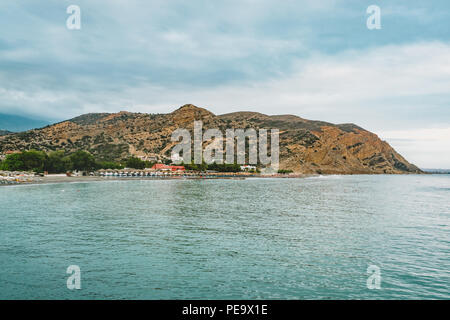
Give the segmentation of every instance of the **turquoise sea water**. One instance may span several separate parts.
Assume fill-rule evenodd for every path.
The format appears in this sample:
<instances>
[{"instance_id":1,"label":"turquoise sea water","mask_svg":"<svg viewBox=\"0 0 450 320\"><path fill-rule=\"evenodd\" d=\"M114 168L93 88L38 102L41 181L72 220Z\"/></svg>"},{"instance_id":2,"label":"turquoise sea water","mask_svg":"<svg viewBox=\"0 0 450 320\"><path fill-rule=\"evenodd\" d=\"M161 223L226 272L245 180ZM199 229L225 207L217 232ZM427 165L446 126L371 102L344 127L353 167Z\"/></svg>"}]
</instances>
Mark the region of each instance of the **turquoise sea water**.
<instances>
[{"instance_id":1,"label":"turquoise sea water","mask_svg":"<svg viewBox=\"0 0 450 320\"><path fill-rule=\"evenodd\" d=\"M450 175L417 175L399 176L383 175L378 176L329 176L298 179L196 180L163 181L157 180L116 181L0 187L0 299L302 299L450 299ZM69 265L78 265L81 270L81 290L69 290L66 285L67 277L66 270ZM369 290L366 285L368 265L377 265L381 271L381 289Z\"/></svg>"}]
</instances>

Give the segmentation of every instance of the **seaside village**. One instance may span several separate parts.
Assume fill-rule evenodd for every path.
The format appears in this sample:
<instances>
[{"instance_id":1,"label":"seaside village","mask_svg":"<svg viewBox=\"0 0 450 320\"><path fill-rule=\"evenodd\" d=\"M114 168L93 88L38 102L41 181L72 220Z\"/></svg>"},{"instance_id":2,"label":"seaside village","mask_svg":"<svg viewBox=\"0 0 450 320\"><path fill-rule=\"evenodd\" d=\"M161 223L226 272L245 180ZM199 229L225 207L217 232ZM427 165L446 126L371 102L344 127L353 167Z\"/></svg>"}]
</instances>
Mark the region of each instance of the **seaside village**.
<instances>
[{"instance_id":1,"label":"seaside village","mask_svg":"<svg viewBox=\"0 0 450 320\"><path fill-rule=\"evenodd\" d=\"M188 170L184 166L180 165L164 164L163 162L175 162L174 159L161 159L154 156L136 156L142 161L150 161L155 162L152 167L141 169L128 168L118 169L101 169L94 171L69 171L64 174L50 174L45 171L41 173L22 171L8 171L0 170L0 185L6 185L39 182L44 182L49 180L45 177L58 179L58 177L87 177L110 178L177 178L196 179L219 178L243 178L256 175L257 167L250 165L242 165L239 172L220 172L213 170ZM7 151L0 155L0 161L5 160L7 156L16 153L21 153L18 151Z\"/></svg>"},{"instance_id":2,"label":"seaside village","mask_svg":"<svg viewBox=\"0 0 450 320\"><path fill-rule=\"evenodd\" d=\"M255 172L256 168L255 166L247 165L240 166L242 172L219 172L212 170L200 171L186 170L184 166L169 165L158 163L147 169L138 170L132 169L101 169L95 173L97 175L104 177L112 176L117 177L175 177L179 176L188 177L216 177L239 176L248 176ZM90 174L94 175L94 173Z\"/></svg>"}]
</instances>

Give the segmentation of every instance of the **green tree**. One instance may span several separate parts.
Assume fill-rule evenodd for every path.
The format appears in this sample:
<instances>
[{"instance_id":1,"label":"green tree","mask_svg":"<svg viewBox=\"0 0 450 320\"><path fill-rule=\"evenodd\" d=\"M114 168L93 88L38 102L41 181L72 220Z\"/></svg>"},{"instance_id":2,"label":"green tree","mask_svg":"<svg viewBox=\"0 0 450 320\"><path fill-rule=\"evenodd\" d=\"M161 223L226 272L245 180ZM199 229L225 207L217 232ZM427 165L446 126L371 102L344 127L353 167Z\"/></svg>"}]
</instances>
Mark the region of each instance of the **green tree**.
<instances>
[{"instance_id":1,"label":"green tree","mask_svg":"<svg viewBox=\"0 0 450 320\"><path fill-rule=\"evenodd\" d=\"M29 171L42 172L44 168L44 164L46 159L46 154L41 151L31 150L26 152L12 154L7 156L2 165L4 170L15 171Z\"/></svg>"},{"instance_id":2,"label":"green tree","mask_svg":"<svg viewBox=\"0 0 450 320\"><path fill-rule=\"evenodd\" d=\"M96 168L99 169L123 169L124 167L122 164L110 161L103 161L101 162L97 162L96 164Z\"/></svg>"},{"instance_id":3,"label":"green tree","mask_svg":"<svg viewBox=\"0 0 450 320\"><path fill-rule=\"evenodd\" d=\"M21 153L14 153L16 154L11 154L6 157L2 164L3 170L13 171L17 171L24 170L24 165Z\"/></svg>"},{"instance_id":4,"label":"green tree","mask_svg":"<svg viewBox=\"0 0 450 320\"><path fill-rule=\"evenodd\" d=\"M69 157L70 161L72 164L72 169L82 171L90 171L95 169L96 165L96 163L94 157L89 153L81 150L74 153Z\"/></svg>"},{"instance_id":5,"label":"green tree","mask_svg":"<svg viewBox=\"0 0 450 320\"><path fill-rule=\"evenodd\" d=\"M126 162L125 166L128 168L139 169L144 169L146 164L145 163L145 162L140 159L136 157L131 157L127 159Z\"/></svg>"},{"instance_id":6,"label":"green tree","mask_svg":"<svg viewBox=\"0 0 450 320\"><path fill-rule=\"evenodd\" d=\"M44 168L44 164L47 156L45 152L33 150L28 151L22 152L22 160L24 164L24 168L25 170L29 170L37 172L42 172Z\"/></svg>"},{"instance_id":7,"label":"green tree","mask_svg":"<svg viewBox=\"0 0 450 320\"><path fill-rule=\"evenodd\" d=\"M156 163L157 162L151 161L145 161L145 168L149 168L153 167Z\"/></svg>"},{"instance_id":8,"label":"green tree","mask_svg":"<svg viewBox=\"0 0 450 320\"><path fill-rule=\"evenodd\" d=\"M45 160L44 170L49 172L50 173L64 173L71 169L72 165L70 158L66 157L65 156L63 151L56 151L48 154L46 161Z\"/></svg>"},{"instance_id":9,"label":"green tree","mask_svg":"<svg viewBox=\"0 0 450 320\"><path fill-rule=\"evenodd\" d=\"M211 170L221 172L239 172L241 171L240 166L239 164L221 164L213 163L208 165L203 160L202 164L196 164L193 162L189 163L191 164L186 164L182 163L181 165L182 165L187 169L185 170L202 171Z\"/></svg>"},{"instance_id":10,"label":"green tree","mask_svg":"<svg viewBox=\"0 0 450 320\"><path fill-rule=\"evenodd\" d=\"M215 163L208 165L208 170L212 170L220 172L239 172L241 171L240 166L239 164L218 164Z\"/></svg>"},{"instance_id":11,"label":"green tree","mask_svg":"<svg viewBox=\"0 0 450 320\"><path fill-rule=\"evenodd\" d=\"M281 174L286 174L293 173L293 171L291 170L282 169L278 170L278 173Z\"/></svg>"}]
</instances>

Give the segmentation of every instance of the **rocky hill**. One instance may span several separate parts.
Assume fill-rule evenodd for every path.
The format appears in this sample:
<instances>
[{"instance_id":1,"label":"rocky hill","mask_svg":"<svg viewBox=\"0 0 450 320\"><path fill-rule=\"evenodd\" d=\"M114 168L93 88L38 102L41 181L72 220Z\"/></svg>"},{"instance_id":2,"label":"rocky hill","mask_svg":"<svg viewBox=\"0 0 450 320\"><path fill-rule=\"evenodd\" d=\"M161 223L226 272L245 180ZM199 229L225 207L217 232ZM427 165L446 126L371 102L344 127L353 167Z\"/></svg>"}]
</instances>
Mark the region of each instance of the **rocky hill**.
<instances>
[{"instance_id":1,"label":"rocky hill","mask_svg":"<svg viewBox=\"0 0 450 320\"><path fill-rule=\"evenodd\" d=\"M308 120L292 115L283 115L271 116L254 112L237 112L217 116L207 110L190 105L184 105L170 114L152 114L123 112L115 113L97 113L87 114L42 128L0 137L0 153L10 150L25 150L34 149L47 151L62 150L69 153L82 149L90 152L99 160L119 160L131 156L166 158L170 156L170 152L175 143L171 142L171 133L178 128L186 128L192 131L194 120L203 120L203 129L218 128L223 132L228 128L256 128L280 129L280 168L293 170L298 173L347 174L364 173L421 173L420 169L411 164L400 155L386 142L379 139L376 135L353 124L333 124L325 122Z\"/></svg>"}]
</instances>

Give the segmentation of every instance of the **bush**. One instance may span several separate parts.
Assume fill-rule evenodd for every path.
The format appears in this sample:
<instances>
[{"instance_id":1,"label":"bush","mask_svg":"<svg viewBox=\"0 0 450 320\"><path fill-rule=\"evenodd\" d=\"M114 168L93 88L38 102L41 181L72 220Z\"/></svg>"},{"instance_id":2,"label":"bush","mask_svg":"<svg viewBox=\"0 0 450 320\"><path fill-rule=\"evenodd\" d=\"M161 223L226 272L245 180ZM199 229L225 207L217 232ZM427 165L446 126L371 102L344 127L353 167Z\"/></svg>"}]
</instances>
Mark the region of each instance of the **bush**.
<instances>
[{"instance_id":1,"label":"bush","mask_svg":"<svg viewBox=\"0 0 450 320\"><path fill-rule=\"evenodd\" d=\"M13 171L30 171L41 172L46 171L50 173L65 173L70 170L89 171L104 169L123 169L124 165L120 163L112 161L96 161L93 155L85 151L78 151L67 157L64 151L54 151L47 154L41 151L32 150L8 155L5 160L0 162L0 170ZM149 168L153 166L155 162L147 161L143 161L136 157L127 158L125 165L130 168L139 169Z\"/></svg>"},{"instance_id":2,"label":"bush","mask_svg":"<svg viewBox=\"0 0 450 320\"><path fill-rule=\"evenodd\" d=\"M49 172L50 173L63 173L68 171L71 169L72 165L70 158L66 157L63 151L56 151L48 154L47 158L44 165L44 170Z\"/></svg>"},{"instance_id":3,"label":"bush","mask_svg":"<svg viewBox=\"0 0 450 320\"><path fill-rule=\"evenodd\" d=\"M43 172L45 162L47 157L44 152L34 150L24 151L26 152L12 154L7 156L5 160L2 163L2 169L10 171L28 171Z\"/></svg>"},{"instance_id":4,"label":"bush","mask_svg":"<svg viewBox=\"0 0 450 320\"><path fill-rule=\"evenodd\" d=\"M239 172L241 171L240 166L239 164L218 164L214 163L209 165L204 162L201 164L194 164L193 162L190 164L180 164L184 166L186 170L199 171L204 171L209 170L221 172Z\"/></svg>"},{"instance_id":5,"label":"bush","mask_svg":"<svg viewBox=\"0 0 450 320\"><path fill-rule=\"evenodd\" d=\"M97 162L96 165L96 169L123 169L124 167L122 164L110 161L105 161L101 162Z\"/></svg>"},{"instance_id":6,"label":"bush","mask_svg":"<svg viewBox=\"0 0 450 320\"><path fill-rule=\"evenodd\" d=\"M94 158L90 153L83 151L80 150L70 155L70 160L72 164L72 169L82 171L91 171L95 169L96 167L96 163Z\"/></svg>"},{"instance_id":7,"label":"bush","mask_svg":"<svg viewBox=\"0 0 450 320\"><path fill-rule=\"evenodd\" d=\"M126 165L124 165L128 168L139 169L144 169L146 165L145 161L143 161L140 159L136 157L131 157L126 160Z\"/></svg>"},{"instance_id":8,"label":"bush","mask_svg":"<svg viewBox=\"0 0 450 320\"><path fill-rule=\"evenodd\" d=\"M291 170L286 170L282 169L277 171L279 172L277 173L282 174L286 174L293 173L293 171Z\"/></svg>"}]
</instances>

